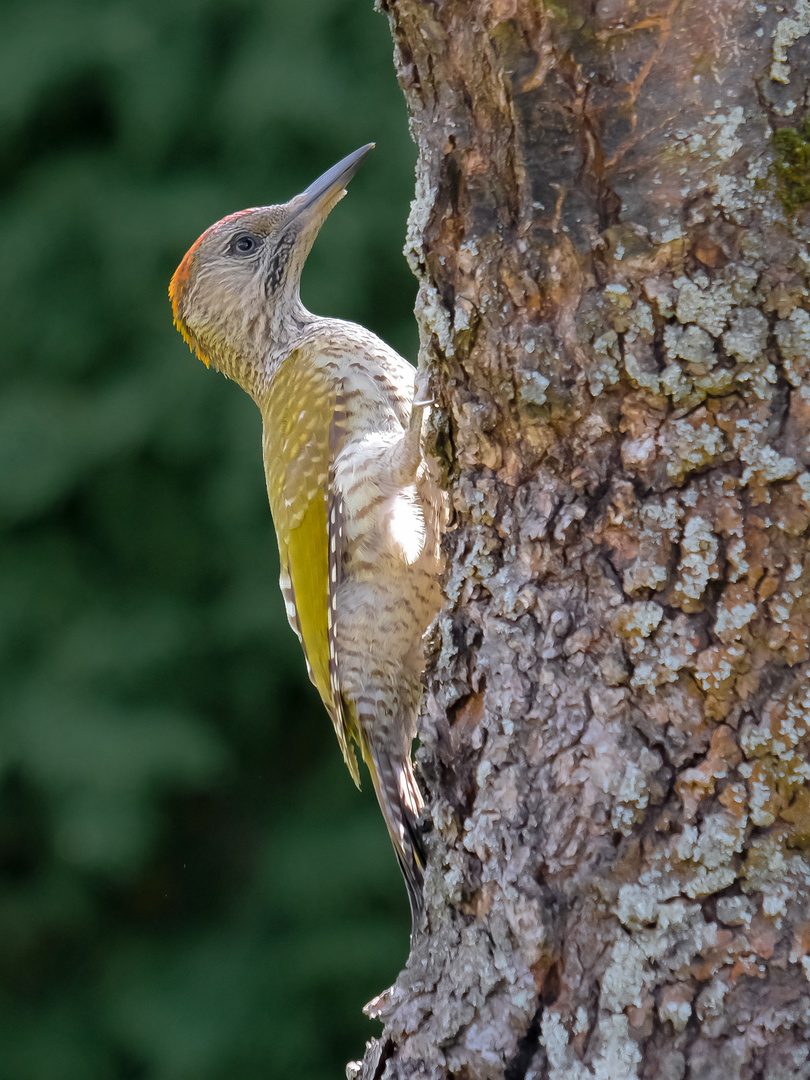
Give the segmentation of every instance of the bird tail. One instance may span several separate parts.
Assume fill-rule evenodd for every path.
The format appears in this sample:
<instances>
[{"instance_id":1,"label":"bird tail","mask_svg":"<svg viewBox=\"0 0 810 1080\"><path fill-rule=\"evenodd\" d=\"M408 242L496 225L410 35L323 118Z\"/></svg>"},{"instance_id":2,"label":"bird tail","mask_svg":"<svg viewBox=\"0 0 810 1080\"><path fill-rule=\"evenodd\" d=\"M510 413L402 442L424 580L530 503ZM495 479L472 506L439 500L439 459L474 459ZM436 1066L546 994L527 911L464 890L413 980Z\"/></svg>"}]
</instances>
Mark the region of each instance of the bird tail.
<instances>
[{"instance_id":1,"label":"bird tail","mask_svg":"<svg viewBox=\"0 0 810 1080\"><path fill-rule=\"evenodd\" d=\"M420 925L424 911L423 888L426 857L423 842L417 825L424 803L415 778L409 754L394 755L375 744L373 738L367 738L369 752L366 757L375 791L407 889L412 919L412 942Z\"/></svg>"}]
</instances>

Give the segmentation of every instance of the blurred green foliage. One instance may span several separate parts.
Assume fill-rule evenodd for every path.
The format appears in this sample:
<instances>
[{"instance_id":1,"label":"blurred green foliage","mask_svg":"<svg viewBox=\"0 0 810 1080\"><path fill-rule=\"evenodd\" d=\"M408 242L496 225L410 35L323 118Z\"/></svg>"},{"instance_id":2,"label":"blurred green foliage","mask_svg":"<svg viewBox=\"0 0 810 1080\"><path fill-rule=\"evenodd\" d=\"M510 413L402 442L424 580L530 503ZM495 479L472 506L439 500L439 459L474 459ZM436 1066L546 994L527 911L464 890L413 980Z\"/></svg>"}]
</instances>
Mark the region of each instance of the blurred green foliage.
<instances>
[{"instance_id":1,"label":"blurred green foliage","mask_svg":"<svg viewBox=\"0 0 810 1080\"><path fill-rule=\"evenodd\" d=\"M407 900L372 795L355 792L284 615L260 459L258 411L241 391L194 360L171 325L166 283L190 243L214 220L241 207L286 200L346 153L369 140L379 143L317 242L305 274L303 297L313 311L359 320L414 359L413 282L400 254L414 170L404 105L394 77L388 28L367 0L38 0L5 8L0 25L0 108L3 347L0 407L0 1080L249 1080L264 1076L337 1077L376 1028L359 1013L363 1003L390 983L408 951Z\"/></svg>"}]
</instances>

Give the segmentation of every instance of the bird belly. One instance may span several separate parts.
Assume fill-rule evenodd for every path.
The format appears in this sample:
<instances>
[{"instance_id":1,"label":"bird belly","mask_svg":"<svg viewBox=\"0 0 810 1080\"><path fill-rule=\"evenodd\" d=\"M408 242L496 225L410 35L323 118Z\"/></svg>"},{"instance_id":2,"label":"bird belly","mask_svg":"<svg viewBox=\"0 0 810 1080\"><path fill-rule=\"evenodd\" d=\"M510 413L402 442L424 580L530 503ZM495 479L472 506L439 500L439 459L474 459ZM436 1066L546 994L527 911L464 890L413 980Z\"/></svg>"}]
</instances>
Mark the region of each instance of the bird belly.
<instances>
[{"instance_id":1,"label":"bird belly","mask_svg":"<svg viewBox=\"0 0 810 1080\"><path fill-rule=\"evenodd\" d=\"M334 466L335 489L343 503L345 547L337 590L335 635L341 690L349 700L366 699L371 691L380 696L380 706L396 704L400 717L411 716L402 737L412 739L424 663L422 638L439 605L433 538L429 537L417 484L398 487L391 480L403 434L393 434L375 434L345 445Z\"/></svg>"}]
</instances>

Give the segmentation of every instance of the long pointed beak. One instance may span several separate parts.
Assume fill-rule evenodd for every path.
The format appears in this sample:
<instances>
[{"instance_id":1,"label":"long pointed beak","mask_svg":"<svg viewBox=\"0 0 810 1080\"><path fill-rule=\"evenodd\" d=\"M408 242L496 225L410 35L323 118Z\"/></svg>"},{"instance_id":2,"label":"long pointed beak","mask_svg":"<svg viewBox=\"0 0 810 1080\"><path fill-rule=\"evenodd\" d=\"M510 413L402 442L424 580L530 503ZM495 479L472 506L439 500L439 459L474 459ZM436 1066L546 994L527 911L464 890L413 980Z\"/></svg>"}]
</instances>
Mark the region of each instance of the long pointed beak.
<instances>
[{"instance_id":1,"label":"long pointed beak","mask_svg":"<svg viewBox=\"0 0 810 1080\"><path fill-rule=\"evenodd\" d=\"M362 162L374 147L375 143L369 143L345 157L322 175L293 201L298 203L291 216L285 224L285 227L302 213L311 211L331 202L335 197L341 197L347 184L352 178Z\"/></svg>"}]
</instances>

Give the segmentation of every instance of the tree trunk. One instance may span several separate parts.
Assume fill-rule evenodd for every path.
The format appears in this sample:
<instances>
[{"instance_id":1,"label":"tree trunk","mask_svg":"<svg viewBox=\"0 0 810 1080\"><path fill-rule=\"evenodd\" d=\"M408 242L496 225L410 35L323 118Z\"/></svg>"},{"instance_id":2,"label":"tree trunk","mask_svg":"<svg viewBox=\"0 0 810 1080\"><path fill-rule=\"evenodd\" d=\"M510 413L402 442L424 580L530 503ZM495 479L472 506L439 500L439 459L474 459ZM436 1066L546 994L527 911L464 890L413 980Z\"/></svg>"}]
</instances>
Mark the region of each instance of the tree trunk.
<instances>
[{"instance_id":1,"label":"tree trunk","mask_svg":"<svg viewBox=\"0 0 810 1080\"><path fill-rule=\"evenodd\" d=\"M443 470L453 505L444 609L430 641L420 763L429 803L428 926L397 983L377 1007L386 1029L353 1074L371 1078L607 1080L810 1077L810 664L810 331L806 201L810 196L810 123L804 124L810 68L810 3L721 0L380 0L392 23L398 69L420 154L407 251L421 284L417 311L436 398L429 443Z\"/></svg>"}]
</instances>

